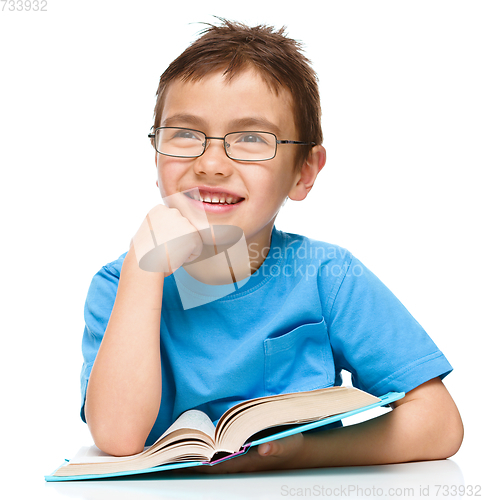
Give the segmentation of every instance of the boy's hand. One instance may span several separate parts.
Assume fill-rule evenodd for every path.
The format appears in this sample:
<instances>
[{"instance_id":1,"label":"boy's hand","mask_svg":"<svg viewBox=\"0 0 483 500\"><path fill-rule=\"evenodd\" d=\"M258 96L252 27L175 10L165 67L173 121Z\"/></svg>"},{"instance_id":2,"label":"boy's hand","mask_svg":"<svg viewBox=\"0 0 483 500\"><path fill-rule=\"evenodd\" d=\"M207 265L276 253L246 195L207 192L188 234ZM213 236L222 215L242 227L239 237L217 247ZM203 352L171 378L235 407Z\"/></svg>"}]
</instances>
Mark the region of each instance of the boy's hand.
<instances>
[{"instance_id":1,"label":"boy's hand","mask_svg":"<svg viewBox=\"0 0 483 500\"><path fill-rule=\"evenodd\" d=\"M298 468L300 463L300 458L303 452L304 446L304 435L300 433L282 439L262 444L255 449L251 449L248 453L234 459L225 461L213 466L201 466L195 468L197 471L210 474L224 474L244 472L250 472Z\"/></svg>"},{"instance_id":2,"label":"boy's hand","mask_svg":"<svg viewBox=\"0 0 483 500\"><path fill-rule=\"evenodd\" d=\"M140 268L150 272L162 272L167 276L187 262L191 262L200 255L203 247L202 240L198 231L176 208L170 208L161 204L154 207L147 215L131 242Z\"/></svg>"}]
</instances>

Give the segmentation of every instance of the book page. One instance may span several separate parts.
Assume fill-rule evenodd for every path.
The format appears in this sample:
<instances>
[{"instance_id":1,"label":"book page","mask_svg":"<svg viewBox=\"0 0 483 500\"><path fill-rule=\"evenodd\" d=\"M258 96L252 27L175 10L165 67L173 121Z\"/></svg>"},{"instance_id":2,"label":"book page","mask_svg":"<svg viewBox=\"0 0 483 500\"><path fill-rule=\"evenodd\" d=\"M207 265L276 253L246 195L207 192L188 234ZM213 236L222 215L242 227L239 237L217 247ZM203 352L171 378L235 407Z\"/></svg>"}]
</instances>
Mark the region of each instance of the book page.
<instances>
[{"instance_id":1,"label":"book page","mask_svg":"<svg viewBox=\"0 0 483 500\"><path fill-rule=\"evenodd\" d=\"M209 417L204 413L198 410L188 410L179 416L177 420L173 423L157 441L157 442L161 440L169 434L180 429L195 429L209 436L213 441L215 434L215 428Z\"/></svg>"},{"instance_id":2,"label":"book page","mask_svg":"<svg viewBox=\"0 0 483 500\"><path fill-rule=\"evenodd\" d=\"M251 436L265 429L282 425L298 425L313 422L319 422L331 416L344 413L379 403L379 398L352 387L333 387L329 388L259 398L236 405L223 414L218 423L216 434L217 440L217 449L239 449L246 441Z\"/></svg>"}]
</instances>

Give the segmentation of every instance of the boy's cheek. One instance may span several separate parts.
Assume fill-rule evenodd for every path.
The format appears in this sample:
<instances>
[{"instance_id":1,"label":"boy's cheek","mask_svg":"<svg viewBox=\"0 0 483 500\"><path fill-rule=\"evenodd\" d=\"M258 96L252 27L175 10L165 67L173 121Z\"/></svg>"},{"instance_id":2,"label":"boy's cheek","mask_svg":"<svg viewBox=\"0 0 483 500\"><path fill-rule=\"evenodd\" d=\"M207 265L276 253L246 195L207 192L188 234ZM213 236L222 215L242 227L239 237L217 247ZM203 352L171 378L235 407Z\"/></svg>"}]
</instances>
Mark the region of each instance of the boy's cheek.
<instances>
[{"instance_id":1,"label":"boy's cheek","mask_svg":"<svg viewBox=\"0 0 483 500\"><path fill-rule=\"evenodd\" d=\"M166 168L158 167L158 175L156 183L158 187L162 197L164 198L174 193L173 192L173 188L170 188L170 177L169 173Z\"/></svg>"},{"instance_id":2,"label":"boy's cheek","mask_svg":"<svg viewBox=\"0 0 483 500\"><path fill-rule=\"evenodd\" d=\"M179 183L186 174L188 173L189 167L188 161L175 158L166 158L160 159L158 154L157 169L157 185L163 198L174 194L180 191ZM186 187L193 187L191 186L183 186Z\"/></svg>"}]
</instances>

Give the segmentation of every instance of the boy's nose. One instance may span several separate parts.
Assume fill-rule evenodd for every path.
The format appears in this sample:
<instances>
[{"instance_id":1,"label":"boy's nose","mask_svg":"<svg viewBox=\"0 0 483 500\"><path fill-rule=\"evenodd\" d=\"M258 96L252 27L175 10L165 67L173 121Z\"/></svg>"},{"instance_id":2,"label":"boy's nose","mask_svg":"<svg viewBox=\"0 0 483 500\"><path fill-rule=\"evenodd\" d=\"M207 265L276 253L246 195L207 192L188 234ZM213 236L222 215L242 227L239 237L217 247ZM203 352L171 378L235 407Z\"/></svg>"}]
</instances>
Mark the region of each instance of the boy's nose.
<instances>
[{"instance_id":1,"label":"boy's nose","mask_svg":"<svg viewBox=\"0 0 483 500\"><path fill-rule=\"evenodd\" d=\"M204 174L209 175L217 175L228 176L232 174L233 170L233 160L227 157L225 152L223 140L212 139L207 139L206 147L203 155L197 158L194 165L195 172L200 175Z\"/></svg>"}]
</instances>

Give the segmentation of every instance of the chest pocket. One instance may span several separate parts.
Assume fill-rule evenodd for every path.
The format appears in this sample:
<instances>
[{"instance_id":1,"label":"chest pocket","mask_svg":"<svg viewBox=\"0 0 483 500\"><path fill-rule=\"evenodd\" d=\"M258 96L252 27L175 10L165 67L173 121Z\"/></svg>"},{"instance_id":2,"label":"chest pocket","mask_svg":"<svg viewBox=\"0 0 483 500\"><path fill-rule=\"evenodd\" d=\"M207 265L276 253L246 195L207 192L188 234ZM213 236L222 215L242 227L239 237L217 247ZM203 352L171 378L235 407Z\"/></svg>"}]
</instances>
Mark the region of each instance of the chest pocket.
<instances>
[{"instance_id":1,"label":"chest pocket","mask_svg":"<svg viewBox=\"0 0 483 500\"><path fill-rule=\"evenodd\" d=\"M264 379L266 394L272 394L305 391L332 386L335 378L335 371L333 358L326 327L325 319L318 323L305 324L279 337L264 340L265 370Z\"/></svg>"}]
</instances>

